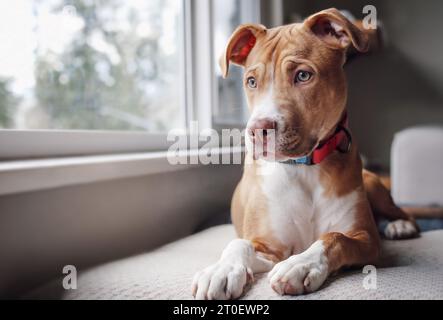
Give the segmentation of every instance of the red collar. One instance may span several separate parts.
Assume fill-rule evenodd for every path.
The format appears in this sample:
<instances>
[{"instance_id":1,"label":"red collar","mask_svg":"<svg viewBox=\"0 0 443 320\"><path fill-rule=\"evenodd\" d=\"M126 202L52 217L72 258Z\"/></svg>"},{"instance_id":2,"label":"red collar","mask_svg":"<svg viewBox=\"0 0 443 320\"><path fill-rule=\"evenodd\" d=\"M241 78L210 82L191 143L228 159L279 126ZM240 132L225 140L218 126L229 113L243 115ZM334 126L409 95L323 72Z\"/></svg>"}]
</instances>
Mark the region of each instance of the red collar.
<instances>
[{"instance_id":1,"label":"red collar","mask_svg":"<svg viewBox=\"0 0 443 320\"><path fill-rule=\"evenodd\" d=\"M341 120L338 124L334 133L328 138L319 144L319 146L309 155L301 158L291 159L283 163L294 164L298 164L313 165L321 163L326 157L336 150L345 153L349 152L351 147L352 141L352 137L349 130L347 112L345 112ZM343 148L344 142L346 142L346 146Z\"/></svg>"}]
</instances>

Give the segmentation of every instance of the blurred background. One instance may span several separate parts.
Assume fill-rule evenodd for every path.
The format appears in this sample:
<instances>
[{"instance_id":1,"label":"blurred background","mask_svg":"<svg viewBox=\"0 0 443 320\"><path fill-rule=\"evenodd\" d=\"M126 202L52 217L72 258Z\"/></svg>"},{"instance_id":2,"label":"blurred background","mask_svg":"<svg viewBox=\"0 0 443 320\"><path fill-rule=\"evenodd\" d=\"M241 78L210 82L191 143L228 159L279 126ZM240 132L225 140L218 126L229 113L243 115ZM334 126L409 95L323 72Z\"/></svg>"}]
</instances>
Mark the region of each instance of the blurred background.
<instances>
[{"instance_id":1,"label":"blurred background","mask_svg":"<svg viewBox=\"0 0 443 320\"><path fill-rule=\"evenodd\" d=\"M165 151L166 134L172 129L187 129L191 120L198 120L202 128L243 128L248 116L242 89L242 69L233 66L228 79L222 79L217 63L233 30L243 22L259 22L269 27L300 21L308 15L330 7L349 10L358 20L367 1L276 0L16 0L0 1L0 296L15 296L57 275L68 260L82 267L147 250L228 219L230 196L241 174L241 166L185 166L174 170L144 153ZM443 125L443 23L443 2L437 0L417 1L374 0L370 4L375 6L382 25L385 44L382 50L358 57L346 66L349 84L348 106L351 127L368 167L389 177L394 172L404 177L403 164L392 168L394 135L402 130L422 126L435 128ZM413 185L422 177L421 166L431 168L426 176L435 181L442 171L443 153L441 130L419 139L405 137L398 148L412 153L395 153L395 158L418 158L405 166L418 174L401 184ZM399 188L395 199L400 203L427 206L441 205L442 184L431 184L431 191L415 202L410 195L417 193L414 188L405 195ZM434 156L428 164L422 162L428 152ZM411 151L412 147L422 146L429 149Z\"/></svg>"}]
</instances>

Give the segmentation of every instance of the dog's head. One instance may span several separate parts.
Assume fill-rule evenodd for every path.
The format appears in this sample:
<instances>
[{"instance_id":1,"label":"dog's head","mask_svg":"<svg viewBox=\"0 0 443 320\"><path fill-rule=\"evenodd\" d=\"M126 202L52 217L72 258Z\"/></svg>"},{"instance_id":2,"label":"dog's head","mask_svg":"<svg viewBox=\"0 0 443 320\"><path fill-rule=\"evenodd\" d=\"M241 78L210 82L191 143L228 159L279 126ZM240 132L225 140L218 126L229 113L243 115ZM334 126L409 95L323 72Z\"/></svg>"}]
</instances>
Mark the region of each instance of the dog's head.
<instances>
[{"instance_id":1,"label":"dog's head","mask_svg":"<svg viewBox=\"0 0 443 320\"><path fill-rule=\"evenodd\" d=\"M345 109L347 93L347 87L343 68L347 50L351 45L357 50L363 52L367 50L368 44L367 36L336 9L327 9L309 17L302 23L288 25L267 30L263 25L251 24L241 25L232 35L220 63L223 75L227 76L230 62L244 67L244 86L251 114L247 130L249 138L254 141L256 130L275 129L275 152L269 149L267 155L279 160L303 156L308 154L334 130Z\"/></svg>"}]
</instances>

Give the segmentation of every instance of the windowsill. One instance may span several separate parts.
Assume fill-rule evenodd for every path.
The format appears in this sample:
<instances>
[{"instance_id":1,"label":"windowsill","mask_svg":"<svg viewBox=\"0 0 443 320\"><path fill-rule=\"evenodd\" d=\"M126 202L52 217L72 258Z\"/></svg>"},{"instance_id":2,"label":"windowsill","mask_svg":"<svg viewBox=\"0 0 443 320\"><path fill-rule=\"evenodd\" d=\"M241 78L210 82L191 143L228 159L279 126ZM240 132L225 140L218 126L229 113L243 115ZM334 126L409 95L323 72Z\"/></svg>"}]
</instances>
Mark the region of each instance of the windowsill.
<instances>
[{"instance_id":1,"label":"windowsill","mask_svg":"<svg viewBox=\"0 0 443 320\"><path fill-rule=\"evenodd\" d=\"M0 195L28 192L54 188L124 178L155 174L187 169L201 166L201 164L195 164L189 159L198 159L199 154L205 153L205 150L191 150L180 153L180 159L188 159L187 164L172 165L167 161L167 151L159 152L138 153L75 157L56 158L33 160L23 160L0 162ZM242 153L242 147L225 147L212 149L217 155Z\"/></svg>"}]
</instances>

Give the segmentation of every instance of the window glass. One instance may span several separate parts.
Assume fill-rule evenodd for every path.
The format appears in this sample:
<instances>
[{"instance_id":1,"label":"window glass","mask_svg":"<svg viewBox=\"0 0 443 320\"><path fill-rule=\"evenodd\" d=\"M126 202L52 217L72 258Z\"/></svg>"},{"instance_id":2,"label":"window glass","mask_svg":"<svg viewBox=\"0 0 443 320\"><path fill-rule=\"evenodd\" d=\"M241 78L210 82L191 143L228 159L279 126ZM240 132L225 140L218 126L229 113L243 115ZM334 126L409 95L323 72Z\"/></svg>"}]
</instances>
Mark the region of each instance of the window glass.
<instances>
[{"instance_id":1,"label":"window glass","mask_svg":"<svg viewBox=\"0 0 443 320\"><path fill-rule=\"evenodd\" d=\"M223 79L219 65L219 60L225 49L228 40L232 33L242 22L242 11L241 0L213 0L214 39L214 65L215 69L217 90L215 103L213 107L213 122L216 127L242 126L246 122L247 116L247 109L242 84L242 68L231 64L228 78Z\"/></svg>"},{"instance_id":2,"label":"window glass","mask_svg":"<svg viewBox=\"0 0 443 320\"><path fill-rule=\"evenodd\" d=\"M0 128L33 129L139 130L153 132L161 132L184 125L183 71L182 20L183 15L182 0L15 0L11 1L0 1L0 39L2 46L0 53Z\"/></svg>"}]
</instances>

